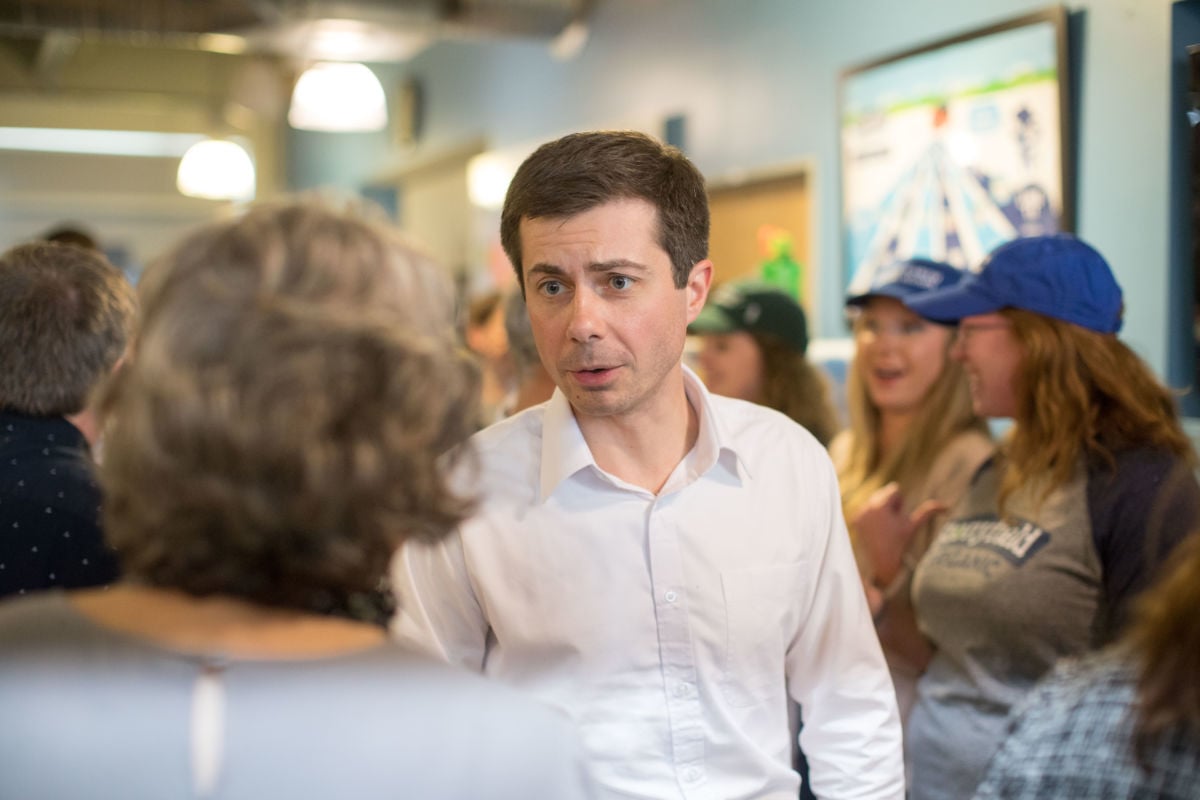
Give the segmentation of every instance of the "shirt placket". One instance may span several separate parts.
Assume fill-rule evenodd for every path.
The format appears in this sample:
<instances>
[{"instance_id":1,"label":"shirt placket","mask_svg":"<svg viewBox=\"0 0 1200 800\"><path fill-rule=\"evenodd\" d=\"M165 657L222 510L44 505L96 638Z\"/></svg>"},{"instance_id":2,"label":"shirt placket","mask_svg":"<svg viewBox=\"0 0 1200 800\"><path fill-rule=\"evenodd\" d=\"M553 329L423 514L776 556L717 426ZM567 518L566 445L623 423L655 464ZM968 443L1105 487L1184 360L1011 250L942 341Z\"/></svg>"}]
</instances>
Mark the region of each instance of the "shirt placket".
<instances>
[{"instance_id":1,"label":"shirt placket","mask_svg":"<svg viewBox=\"0 0 1200 800\"><path fill-rule=\"evenodd\" d=\"M671 518L669 499L659 497L651 506L648 516L648 543L650 574L656 614L656 623L669 723L673 762L677 780L685 797L693 797L706 782L707 774L700 702L697 690L697 670L688 614L688 602L678 530Z\"/></svg>"}]
</instances>

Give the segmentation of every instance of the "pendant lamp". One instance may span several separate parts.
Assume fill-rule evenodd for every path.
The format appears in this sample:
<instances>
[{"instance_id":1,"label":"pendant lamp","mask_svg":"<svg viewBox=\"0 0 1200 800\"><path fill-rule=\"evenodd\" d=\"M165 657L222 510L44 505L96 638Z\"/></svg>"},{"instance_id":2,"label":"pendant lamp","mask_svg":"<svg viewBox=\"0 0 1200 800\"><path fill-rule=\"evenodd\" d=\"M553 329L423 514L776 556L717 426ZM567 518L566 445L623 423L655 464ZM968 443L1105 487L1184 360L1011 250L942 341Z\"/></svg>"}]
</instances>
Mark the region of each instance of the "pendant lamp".
<instances>
[{"instance_id":1,"label":"pendant lamp","mask_svg":"<svg viewBox=\"0 0 1200 800\"><path fill-rule=\"evenodd\" d=\"M361 63L319 62L308 68L299 78L294 88L287 120L293 128L332 132L377 131L387 126L387 99L380 81L370 69Z\"/></svg>"},{"instance_id":2,"label":"pendant lamp","mask_svg":"<svg viewBox=\"0 0 1200 800\"><path fill-rule=\"evenodd\" d=\"M231 200L253 200L256 186L255 167L247 151L241 145L229 140L209 138L199 142L190 147L181 159L177 175L177 188L184 195L208 199Z\"/></svg>"}]
</instances>

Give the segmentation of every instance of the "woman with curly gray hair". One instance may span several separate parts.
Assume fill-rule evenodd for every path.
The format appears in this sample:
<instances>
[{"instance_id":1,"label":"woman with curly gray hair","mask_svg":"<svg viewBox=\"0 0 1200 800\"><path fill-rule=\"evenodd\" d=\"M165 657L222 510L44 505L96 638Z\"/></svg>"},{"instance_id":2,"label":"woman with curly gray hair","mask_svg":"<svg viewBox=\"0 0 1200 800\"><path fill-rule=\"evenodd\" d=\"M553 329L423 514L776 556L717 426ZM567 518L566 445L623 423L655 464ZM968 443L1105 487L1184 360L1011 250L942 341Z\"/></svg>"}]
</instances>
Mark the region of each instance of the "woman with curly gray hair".
<instances>
[{"instance_id":1,"label":"woman with curly gray hair","mask_svg":"<svg viewBox=\"0 0 1200 800\"><path fill-rule=\"evenodd\" d=\"M101 474L106 528L129 580L108 590L47 594L0 605L0 705L11 722L0 735L0 797L275 797L570 798L587 796L587 781L566 722L500 688L408 652L386 635L392 596L385 582L390 558L406 539L443 537L470 511L471 501L447 482L477 415L478 373L454 343L451 292L439 269L380 224L312 202L259 208L194 233L148 271L140 289L143 316L131 356L99 396L107 437Z\"/></svg>"}]
</instances>

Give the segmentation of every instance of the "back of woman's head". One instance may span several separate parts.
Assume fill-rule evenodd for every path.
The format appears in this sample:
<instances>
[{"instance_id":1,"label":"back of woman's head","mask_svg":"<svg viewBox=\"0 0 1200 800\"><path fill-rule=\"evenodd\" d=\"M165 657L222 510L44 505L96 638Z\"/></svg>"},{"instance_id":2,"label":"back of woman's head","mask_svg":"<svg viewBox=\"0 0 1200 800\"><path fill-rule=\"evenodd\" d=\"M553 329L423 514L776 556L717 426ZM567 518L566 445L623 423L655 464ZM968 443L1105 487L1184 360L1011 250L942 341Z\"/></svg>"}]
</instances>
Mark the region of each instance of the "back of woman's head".
<instances>
[{"instance_id":1,"label":"back of woman's head","mask_svg":"<svg viewBox=\"0 0 1200 800\"><path fill-rule=\"evenodd\" d=\"M1191 459L1191 446L1178 421L1175 400L1139 357L1111 333L1103 333L1037 313L1014 308L1000 311L1012 324L1023 355L1016 379L1017 410L1013 435L1007 447L1011 467L1002 497L1030 476L1048 477L1047 490L1067 481L1082 455L1112 463L1115 453L1135 447L1154 447Z\"/></svg>"},{"instance_id":2,"label":"back of woman's head","mask_svg":"<svg viewBox=\"0 0 1200 800\"><path fill-rule=\"evenodd\" d=\"M1193 736L1200 736L1200 626L1195 618L1200 604L1200 533L1194 533L1177 547L1161 580L1145 593L1138 602L1136 616L1126 640L1134 655L1138 671L1138 709L1136 729L1139 757L1144 756L1154 737L1175 726L1190 727Z\"/></svg>"},{"instance_id":3,"label":"back of woman's head","mask_svg":"<svg viewBox=\"0 0 1200 800\"><path fill-rule=\"evenodd\" d=\"M128 573L136 579L197 594L233 594L262 604L335 611L378 587L394 551L406 536L436 537L452 529L469 508L446 484L447 453L466 437L476 416L477 373L454 345L451 288L438 268L383 227L354 214L310 202L262 208L196 232L148 270L143 281L141 322L132 357L106 389L101 403L109 424L102 470L107 531Z\"/></svg>"}]
</instances>

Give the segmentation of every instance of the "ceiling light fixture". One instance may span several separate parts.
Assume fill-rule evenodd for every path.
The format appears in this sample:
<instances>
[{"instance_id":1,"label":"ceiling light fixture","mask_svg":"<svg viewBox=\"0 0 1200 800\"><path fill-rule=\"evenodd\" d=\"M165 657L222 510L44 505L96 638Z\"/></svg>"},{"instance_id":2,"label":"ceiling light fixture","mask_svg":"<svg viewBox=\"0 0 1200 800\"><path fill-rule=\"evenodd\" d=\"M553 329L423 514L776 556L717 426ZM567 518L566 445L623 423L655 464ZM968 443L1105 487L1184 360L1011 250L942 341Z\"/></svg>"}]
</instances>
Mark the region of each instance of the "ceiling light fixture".
<instances>
[{"instance_id":1,"label":"ceiling light fixture","mask_svg":"<svg viewBox=\"0 0 1200 800\"><path fill-rule=\"evenodd\" d=\"M294 128L309 130L341 132L383 130L387 124L387 98L379 79L368 67L359 63L320 62L311 66L300 76L294 88L288 116L289 124Z\"/></svg>"},{"instance_id":2,"label":"ceiling light fixture","mask_svg":"<svg viewBox=\"0 0 1200 800\"><path fill-rule=\"evenodd\" d=\"M192 146L205 138L202 134L112 130L0 127L0 150L6 150L142 157L179 158Z\"/></svg>"},{"instance_id":3,"label":"ceiling light fixture","mask_svg":"<svg viewBox=\"0 0 1200 800\"><path fill-rule=\"evenodd\" d=\"M255 167L246 149L234 141L219 139L207 139L192 146L181 159L177 175L177 188L184 195L208 199L246 201L254 198L256 186Z\"/></svg>"},{"instance_id":4,"label":"ceiling light fixture","mask_svg":"<svg viewBox=\"0 0 1200 800\"><path fill-rule=\"evenodd\" d=\"M472 204L478 207L491 210L499 210L503 205L507 190L516 170L516 165L502 155L495 153L483 153L470 159L467 166L468 195Z\"/></svg>"}]
</instances>

